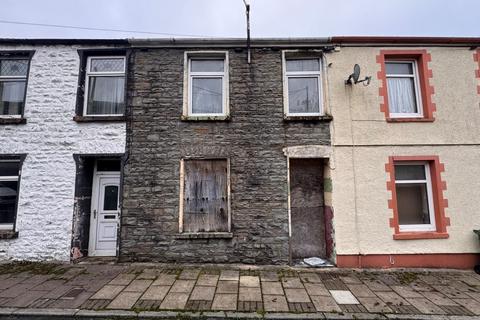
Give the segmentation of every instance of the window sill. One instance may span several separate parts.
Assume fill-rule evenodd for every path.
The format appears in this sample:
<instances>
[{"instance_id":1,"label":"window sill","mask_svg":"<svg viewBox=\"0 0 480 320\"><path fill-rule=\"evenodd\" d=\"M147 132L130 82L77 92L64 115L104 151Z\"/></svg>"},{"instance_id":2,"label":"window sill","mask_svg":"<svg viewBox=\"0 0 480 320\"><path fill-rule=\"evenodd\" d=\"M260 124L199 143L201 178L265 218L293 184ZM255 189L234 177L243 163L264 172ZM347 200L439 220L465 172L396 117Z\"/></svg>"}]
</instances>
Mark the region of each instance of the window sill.
<instances>
[{"instance_id":1,"label":"window sill","mask_svg":"<svg viewBox=\"0 0 480 320\"><path fill-rule=\"evenodd\" d=\"M231 119L229 115L215 116L188 116L182 115L181 118L182 121L193 121L191 122L200 121L230 121Z\"/></svg>"},{"instance_id":2,"label":"window sill","mask_svg":"<svg viewBox=\"0 0 480 320\"><path fill-rule=\"evenodd\" d=\"M445 239L449 238L449 234L447 233L433 232L402 232L393 235L393 239L396 240L409 240L428 239Z\"/></svg>"},{"instance_id":3,"label":"window sill","mask_svg":"<svg viewBox=\"0 0 480 320\"><path fill-rule=\"evenodd\" d=\"M289 121L287 122L294 121L300 121L319 122L329 122L333 120L333 118L331 115L311 116L289 116L285 115L284 117L284 121Z\"/></svg>"},{"instance_id":4,"label":"window sill","mask_svg":"<svg viewBox=\"0 0 480 320\"><path fill-rule=\"evenodd\" d=\"M0 239L14 239L18 238L18 231L8 230L0 230Z\"/></svg>"},{"instance_id":5,"label":"window sill","mask_svg":"<svg viewBox=\"0 0 480 320\"><path fill-rule=\"evenodd\" d=\"M73 117L73 120L77 122L121 122L126 121L126 116L122 115L116 116L81 116L77 115Z\"/></svg>"},{"instance_id":6,"label":"window sill","mask_svg":"<svg viewBox=\"0 0 480 320\"><path fill-rule=\"evenodd\" d=\"M232 239L233 237L233 233L229 232L201 232L197 233L182 233L176 234L176 239Z\"/></svg>"},{"instance_id":7,"label":"window sill","mask_svg":"<svg viewBox=\"0 0 480 320\"><path fill-rule=\"evenodd\" d=\"M387 118L386 121L390 123L405 122L434 122L435 119L433 118Z\"/></svg>"},{"instance_id":8,"label":"window sill","mask_svg":"<svg viewBox=\"0 0 480 320\"><path fill-rule=\"evenodd\" d=\"M0 125L4 125L13 124L17 125L18 124L26 124L26 122L27 122L25 118L4 118L0 117Z\"/></svg>"}]
</instances>

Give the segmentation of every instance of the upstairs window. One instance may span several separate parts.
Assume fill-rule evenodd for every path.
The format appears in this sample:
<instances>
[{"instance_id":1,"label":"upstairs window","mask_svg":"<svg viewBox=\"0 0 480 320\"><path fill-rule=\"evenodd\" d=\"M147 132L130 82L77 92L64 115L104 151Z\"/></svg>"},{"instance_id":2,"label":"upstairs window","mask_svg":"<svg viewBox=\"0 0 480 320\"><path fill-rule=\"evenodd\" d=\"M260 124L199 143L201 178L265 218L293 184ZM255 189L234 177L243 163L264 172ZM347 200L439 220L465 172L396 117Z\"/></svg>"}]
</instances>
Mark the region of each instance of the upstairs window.
<instances>
[{"instance_id":1,"label":"upstairs window","mask_svg":"<svg viewBox=\"0 0 480 320\"><path fill-rule=\"evenodd\" d=\"M403 162L397 162L394 167L395 173L395 184L399 226L399 232L412 231L435 231L436 229L432 190L432 181L430 173L430 167L428 163L423 162L417 163Z\"/></svg>"},{"instance_id":2,"label":"upstairs window","mask_svg":"<svg viewBox=\"0 0 480 320\"><path fill-rule=\"evenodd\" d=\"M409 118L418 117L423 117L423 113L419 85L418 71L416 61L397 61L387 60L385 64L386 70L388 101L390 117L395 118L405 117Z\"/></svg>"},{"instance_id":3,"label":"upstairs window","mask_svg":"<svg viewBox=\"0 0 480 320\"><path fill-rule=\"evenodd\" d=\"M286 90L285 99L286 116L317 116L322 115L321 78L321 62L320 58L312 58L304 59L292 58L292 59L286 58L284 65L284 86Z\"/></svg>"},{"instance_id":4,"label":"upstairs window","mask_svg":"<svg viewBox=\"0 0 480 320\"><path fill-rule=\"evenodd\" d=\"M87 58L85 82L84 116L102 116L123 115L125 110L125 72L126 60L124 56L91 56Z\"/></svg>"},{"instance_id":5,"label":"upstairs window","mask_svg":"<svg viewBox=\"0 0 480 320\"><path fill-rule=\"evenodd\" d=\"M380 52L376 57L377 64L380 64L380 70L377 75L381 85L379 89L380 101L380 111L384 113L387 122L432 122L435 120L434 113L437 107L433 101L434 87L430 84L430 80L433 76L433 72L429 67L429 63L432 59L431 54L423 49L421 50L380 50Z\"/></svg>"},{"instance_id":6,"label":"upstairs window","mask_svg":"<svg viewBox=\"0 0 480 320\"><path fill-rule=\"evenodd\" d=\"M23 113L25 102L26 88L29 66L29 59L3 58L0 57L0 117L15 117L20 118Z\"/></svg>"},{"instance_id":7,"label":"upstairs window","mask_svg":"<svg viewBox=\"0 0 480 320\"><path fill-rule=\"evenodd\" d=\"M215 52L210 54L192 53L186 53L187 69L186 79L187 83L185 89L187 90L186 99L184 106L184 116L191 117L207 117L215 119L228 116L228 60L227 53L223 52L219 53Z\"/></svg>"},{"instance_id":8,"label":"upstairs window","mask_svg":"<svg viewBox=\"0 0 480 320\"><path fill-rule=\"evenodd\" d=\"M0 230L13 230L16 217L19 184L20 172L20 160L0 160Z\"/></svg>"}]
</instances>

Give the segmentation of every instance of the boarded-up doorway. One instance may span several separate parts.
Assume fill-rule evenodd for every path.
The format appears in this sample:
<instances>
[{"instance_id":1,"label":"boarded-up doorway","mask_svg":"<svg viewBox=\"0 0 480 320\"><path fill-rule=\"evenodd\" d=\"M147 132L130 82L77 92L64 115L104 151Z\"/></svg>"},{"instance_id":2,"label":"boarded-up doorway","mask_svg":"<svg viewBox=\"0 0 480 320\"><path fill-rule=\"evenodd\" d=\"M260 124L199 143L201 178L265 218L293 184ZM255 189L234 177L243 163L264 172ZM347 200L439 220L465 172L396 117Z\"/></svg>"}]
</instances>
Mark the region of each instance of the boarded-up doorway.
<instances>
[{"instance_id":1,"label":"boarded-up doorway","mask_svg":"<svg viewBox=\"0 0 480 320\"><path fill-rule=\"evenodd\" d=\"M325 224L324 211L324 201L323 174L324 166L323 159L302 159L290 158L290 203L291 225L291 236L290 243L292 260L297 260L309 257L317 257L326 258Z\"/></svg>"}]
</instances>

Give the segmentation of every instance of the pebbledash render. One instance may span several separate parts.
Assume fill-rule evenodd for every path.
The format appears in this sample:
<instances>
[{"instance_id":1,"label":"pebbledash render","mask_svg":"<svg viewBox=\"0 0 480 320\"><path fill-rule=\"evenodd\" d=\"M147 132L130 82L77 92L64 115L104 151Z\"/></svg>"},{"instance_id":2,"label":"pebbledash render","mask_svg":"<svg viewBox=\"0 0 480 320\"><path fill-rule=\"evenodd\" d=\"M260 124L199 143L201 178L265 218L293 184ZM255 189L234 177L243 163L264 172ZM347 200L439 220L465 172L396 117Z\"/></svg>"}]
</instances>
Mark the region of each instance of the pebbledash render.
<instances>
[{"instance_id":1,"label":"pebbledash render","mask_svg":"<svg viewBox=\"0 0 480 320\"><path fill-rule=\"evenodd\" d=\"M0 226L2 259L33 260L75 260L95 256L114 256L118 261L274 264L297 264L315 256L339 267L432 267L471 268L478 258L479 242L472 230L480 228L476 199L480 198L480 54L478 38L337 37L308 39L252 39L249 62L245 39L0 40L0 133ZM27 93L20 99L24 85Z\"/></svg>"}]
</instances>

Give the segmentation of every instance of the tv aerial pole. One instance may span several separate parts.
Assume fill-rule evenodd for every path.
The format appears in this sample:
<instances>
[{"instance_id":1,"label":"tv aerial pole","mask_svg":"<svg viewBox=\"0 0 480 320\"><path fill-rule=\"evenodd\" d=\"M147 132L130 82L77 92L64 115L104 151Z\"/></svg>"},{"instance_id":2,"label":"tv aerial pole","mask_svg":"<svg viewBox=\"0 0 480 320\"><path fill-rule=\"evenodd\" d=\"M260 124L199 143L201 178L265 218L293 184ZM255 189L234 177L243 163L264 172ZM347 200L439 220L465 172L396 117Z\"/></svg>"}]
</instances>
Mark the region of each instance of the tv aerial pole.
<instances>
[{"instance_id":1,"label":"tv aerial pole","mask_svg":"<svg viewBox=\"0 0 480 320\"><path fill-rule=\"evenodd\" d=\"M246 0L243 0L246 9L246 13L247 31L247 63L249 64L251 63L251 59L250 40L250 4L248 4Z\"/></svg>"}]
</instances>

